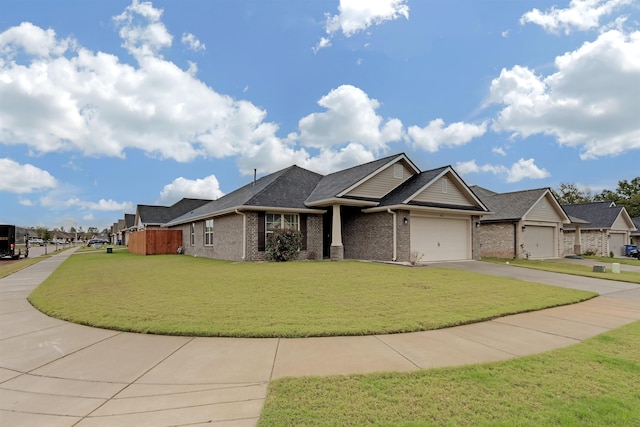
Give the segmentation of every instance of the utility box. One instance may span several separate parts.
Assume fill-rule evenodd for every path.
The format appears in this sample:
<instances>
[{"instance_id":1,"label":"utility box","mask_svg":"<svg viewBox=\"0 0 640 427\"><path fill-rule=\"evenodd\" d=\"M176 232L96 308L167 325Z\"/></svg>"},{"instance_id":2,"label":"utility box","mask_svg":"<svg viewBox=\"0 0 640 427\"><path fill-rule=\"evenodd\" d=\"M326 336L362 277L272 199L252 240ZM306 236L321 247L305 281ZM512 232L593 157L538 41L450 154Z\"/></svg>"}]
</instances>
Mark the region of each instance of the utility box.
<instances>
[{"instance_id":1,"label":"utility box","mask_svg":"<svg viewBox=\"0 0 640 427\"><path fill-rule=\"evenodd\" d=\"M602 265L594 265L593 268L593 272L604 273L606 272L606 267Z\"/></svg>"}]
</instances>

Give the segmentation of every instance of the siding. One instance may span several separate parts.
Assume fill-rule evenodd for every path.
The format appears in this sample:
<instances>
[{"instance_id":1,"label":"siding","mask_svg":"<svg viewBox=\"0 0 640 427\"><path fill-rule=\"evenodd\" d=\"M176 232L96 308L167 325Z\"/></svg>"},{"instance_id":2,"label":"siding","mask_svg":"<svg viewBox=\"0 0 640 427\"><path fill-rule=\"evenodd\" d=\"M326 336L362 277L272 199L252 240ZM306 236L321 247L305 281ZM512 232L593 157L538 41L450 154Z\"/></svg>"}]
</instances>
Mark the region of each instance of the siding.
<instances>
[{"instance_id":1,"label":"siding","mask_svg":"<svg viewBox=\"0 0 640 427\"><path fill-rule=\"evenodd\" d=\"M558 222L562 223L562 218L554 208L547 195L545 196L529 211L523 219L528 220L537 221Z\"/></svg>"},{"instance_id":2,"label":"siding","mask_svg":"<svg viewBox=\"0 0 640 427\"><path fill-rule=\"evenodd\" d=\"M413 172L406 167L401 161L388 167L346 194L346 196L376 198L381 198L387 194L392 190L404 182L412 176ZM396 178L394 175L394 171L395 165L401 165L403 170L403 178Z\"/></svg>"},{"instance_id":3,"label":"siding","mask_svg":"<svg viewBox=\"0 0 640 427\"><path fill-rule=\"evenodd\" d=\"M630 231L630 227L629 224L625 221L621 211L621 213L618 216L614 222L611 227L611 230L628 231Z\"/></svg>"},{"instance_id":4,"label":"siding","mask_svg":"<svg viewBox=\"0 0 640 427\"><path fill-rule=\"evenodd\" d=\"M427 202L444 204L448 205L471 206L475 206L461 190L457 185L455 181L449 178L449 173L439 179L428 187L414 198L413 201L420 202ZM446 187L446 194L443 190L443 180L447 180Z\"/></svg>"}]
</instances>

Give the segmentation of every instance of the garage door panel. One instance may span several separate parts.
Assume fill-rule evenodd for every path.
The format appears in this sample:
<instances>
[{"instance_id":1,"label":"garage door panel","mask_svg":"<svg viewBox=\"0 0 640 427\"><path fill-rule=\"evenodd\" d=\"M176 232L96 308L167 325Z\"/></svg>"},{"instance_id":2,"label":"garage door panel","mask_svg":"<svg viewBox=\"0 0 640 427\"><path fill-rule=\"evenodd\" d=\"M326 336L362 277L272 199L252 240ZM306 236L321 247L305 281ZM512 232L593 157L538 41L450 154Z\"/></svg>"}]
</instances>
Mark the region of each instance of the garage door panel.
<instances>
[{"instance_id":1,"label":"garage door panel","mask_svg":"<svg viewBox=\"0 0 640 427\"><path fill-rule=\"evenodd\" d=\"M470 221L463 219L412 217L411 222L411 250L421 254L421 261L435 261L458 260L470 259Z\"/></svg>"},{"instance_id":2,"label":"garage door panel","mask_svg":"<svg viewBox=\"0 0 640 427\"><path fill-rule=\"evenodd\" d=\"M626 239L626 235L622 233L610 233L609 241L610 249L614 254L614 256L619 256L624 255L625 249Z\"/></svg>"},{"instance_id":3,"label":"garage door panel","mask_svg":"<svg viewBox=\"0 0 640 427\"><path fill-rule=\"evenodd\" d=\"M555 243L554 236L554 227L534 226L526 226L523 236L524 242L524 249L530 258L551 258L555 256L555 252L554 247Z\"/></svg>"}]
</instances>

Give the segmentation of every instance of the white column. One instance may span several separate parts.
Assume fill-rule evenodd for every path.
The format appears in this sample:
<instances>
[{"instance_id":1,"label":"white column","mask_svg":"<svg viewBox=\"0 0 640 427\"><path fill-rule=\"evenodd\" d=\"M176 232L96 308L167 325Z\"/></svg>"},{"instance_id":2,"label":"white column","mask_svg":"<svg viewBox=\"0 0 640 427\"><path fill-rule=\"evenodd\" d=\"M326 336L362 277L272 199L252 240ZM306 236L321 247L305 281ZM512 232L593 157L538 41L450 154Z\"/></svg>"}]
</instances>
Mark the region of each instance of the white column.
<instances>
[{"instance_id":1,"label":"white column","mask_svg":"<svg viewBox=\"0 0 640 427\"><path fill-rule=\"evenodd\" d=\"M332 241L331 246L343 246L342 242L341 229L341 222L340 205L334 203L333 207L332 224Z\"/></svg>"},{"instance_id":2,"label":"white column","mask_svg":"<svg viewBox=\"0 0 640 427\"><path fill-rule=\"evenodd\" d=\"M574 254L577 255L581 255L582 250L581 249L581 229L579 225L576 225L574 243Z\"/></svg>"}]
</instances>

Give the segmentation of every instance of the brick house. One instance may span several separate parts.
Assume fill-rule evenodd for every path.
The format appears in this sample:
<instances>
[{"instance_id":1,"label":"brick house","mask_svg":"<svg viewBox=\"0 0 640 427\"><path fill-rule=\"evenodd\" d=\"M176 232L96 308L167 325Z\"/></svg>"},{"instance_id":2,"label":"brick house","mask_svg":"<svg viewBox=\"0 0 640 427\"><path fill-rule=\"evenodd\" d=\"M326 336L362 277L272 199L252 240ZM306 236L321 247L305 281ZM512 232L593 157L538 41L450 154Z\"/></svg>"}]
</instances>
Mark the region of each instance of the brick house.
<instances>
[{"instance_id":1,"label":"brick house","mask_svg":"<svg viewBox=\"0 0 640 427\"><path fill-rule=\"evenodd\" d=\"M266 244L275 227L294 228L303 234L303 247L298 259L362 259L407 262L418 257L422 261L456 260L478 258L480 253L473 224L490 211L450 166L422 172L405 154L398 154L323 176L295 165L273 173L165 223L161 227L182 230L184 254L230 260L264 261Z\"/></svg>"},{"instance_id":2,"label":"brick house","mask_svg":"<svg viewBox=\"0 0 640 427\"><path fill-rule=\"evenodd\" d=\"M580 242L581 253L592 253L598 256L609 256L612 252L614 256L624 256L625 246L630 244L631 232L637 230L635 225L624 207L616 206L614 202L604 201L579 204L563 205L564 210L570 215L584 220L589 223L576 229L573 225L564 227L565 252L569 254L575 254L574 246L578 245L574 242Z\"/></svg>"},{"instance_id":3,"label":"brick house","mask_svg":"<svg viewBox=\"0 0 640 427\"><path fill-rule=\"evenodd\" d=\"M498 193L476 186L470 187L493 213L482 218L479 222L478 234L481 246L480 251L482 257L515 258L554 258L564 256L563 226L572 222L555 198L549 188L544 188L506 193Z\"/></svg>"}]
</instances>

